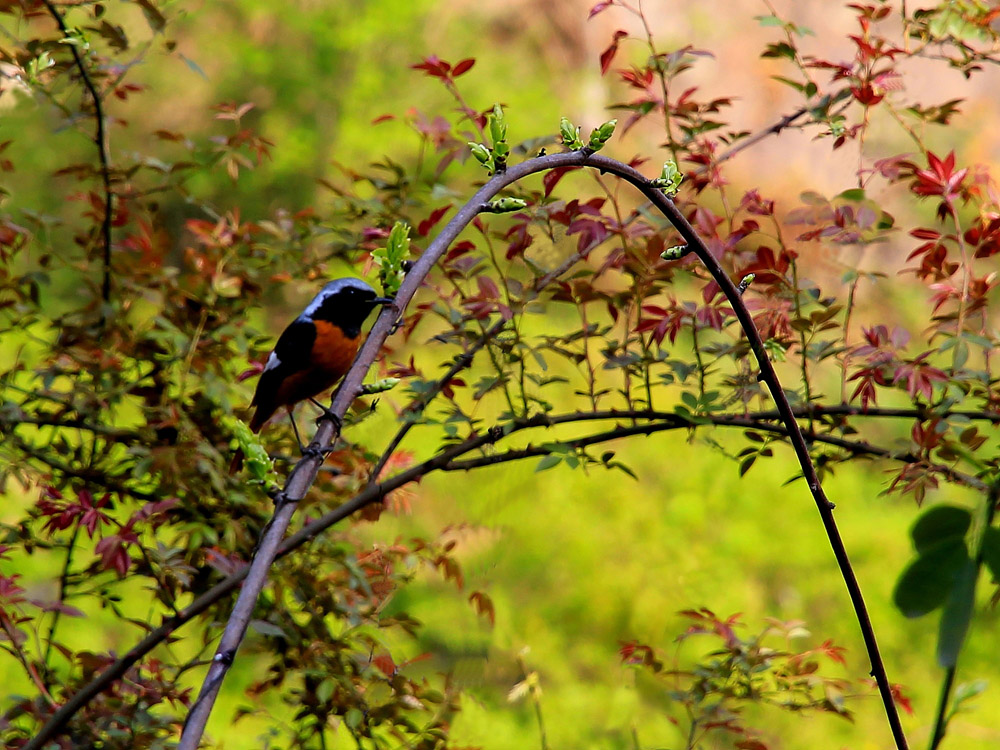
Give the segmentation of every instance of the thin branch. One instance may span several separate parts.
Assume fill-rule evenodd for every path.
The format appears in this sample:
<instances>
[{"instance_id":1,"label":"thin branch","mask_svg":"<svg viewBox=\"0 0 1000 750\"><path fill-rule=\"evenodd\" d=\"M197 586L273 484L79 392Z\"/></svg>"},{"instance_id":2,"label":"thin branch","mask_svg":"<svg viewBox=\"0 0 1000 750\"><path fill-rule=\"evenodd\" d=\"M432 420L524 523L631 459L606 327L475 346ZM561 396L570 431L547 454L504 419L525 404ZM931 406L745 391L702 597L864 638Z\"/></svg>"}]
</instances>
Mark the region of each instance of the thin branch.
<instances>
[{"instance_id":1,"label":"thin branch","mask_svg":"<svg viewBox=\"0 0 1000 750\"><path fill-rule=\"evenodd\" d=\"M100 487L104 490L121 494L148 501L160 499L158 495L133 488L116 481L116 477L109 476L100 471L79 469L73 467L56 459L31 445L16 435L11 434L13 441L21 452L34 458L53 470L67 477L73 477Z\"/></svg>"},{"instance_id":2,"label":"thin branch","mask_svg":"<svg viewBox=\"0 0 1000 750\"><path fill-rule=\"evenodd\" d=\"M695 422L678 414L635 411L604 413L577 413L548 418L547 426L610 418L628 420L651 419L651 423L619 428L576 439L561 441L561 445L577 448L584 448L619 438L682 429L696 429L707 425L755 430L788 437L787 427L760 422L760 413L746 416L712 415L698 416ZM916 454L894 452L864 441L853 440L806 431L805 436L810 442L831 445L858 455L885 458L905 463L914 463L921 460ZM478 468L523 459L548 455L553 451L544 446L529 446L522 449L516 449L470 459L455 460L443 467L443 471L467 471ZM987 490L987 485L975 477L941 465L930 465L931 470L944 474L953 481L980 490Z\"/></svg>"},{"instance_id":3,"label":"thin branch","mask_svg":"<svg viewBox=\"0 0 1000 750\"><path fill-rule=\"evenodd\" d=\"M66 548L66 555L59 581L59 591L57 601L61 604L65 604L69 585L70 570L73 553L82 525L76 524ZM46 641L46 645L42 661L48 666L51 650L53 646L55 633L62 611L61 607L54 610Z\"/></svg>"},{"instance_id":4,"label":"thin branch","mask_svg":"<svg viewBox=\"0 0 1000 750\"><path fill-rule=\"evenodd\" d=\"M164 619L163 623L86 685L55 712L36 737L26 745L24 750L37 750L59 733L77 711L123 676L137 662L182 626L234 591L247 578L248 565L212 587L175 616ZM493 442L492 436L486 434L473 437L424 462L379 483L372 483L356 496L307 525L284 541L278 549L275 559L282 558L363 507L380 500L387 494L434 471L468 470L474 467L460 461L459 457ZM624 412L610 410L596 413L577 413L551 416L539 415L512 424L504 437L526 430L587 421L648 419L662 421L659 425L622 428L601 433L602 438L590 437L588 444L624 437L628 435L700 427L676 414L650 411ZM762 424L762 420L775 420L776 412L757 412L742 417L718 415L710 418L712 424L787 434L783 426ZM858 453L892 458L897 457L889 451L867 443L858 443L837 439L835 444ZM489 461L470 459L487 465L544 455L549 450L542 448L519 452L510 451ZM914 416L914 410L886 410L892 416ZM833 443L833 436L811 436L814 440ZM834 406L827 411L840 412L854 407ZM867 416L875 416L871 409Z\"/></svg>"},{"instance_id":5,"label":"thin branch","mask_svg":"<svg viewBox=\"0 0 1000 750\"><path fill-rule=\"evenodd\" d=\"M929 750L936 750L944 738L947 727L947 720L948 706L954 681L957 671L957 663L946 669L941 688L934 726L929 745Z\"/></svg>"},{"instance_id":6,"label":"thin branch","mask_svg":"<svg viewBox=\"0 0 1000 750\"><path fill-rule=\"evenodd\" d=\"M665 215L688 245L692 247L726 296L747 337L760 368L760 379L767 385L796 454L846 585L859 624L897 750L903 750L908 747L893 699L891 688L868 611L857 579L833 515L833 505L826 496L811 460L807 443L786 396L749 311L736 286L707 246L674 203L660 191L650 186L648 180L636 170L597 154L590 159L592 165L617 174L634 185Z\"/></svg>"},{"instance_id":7,"label":"thin branch","mask_svg":"<svg viewBox=\"0 0 1000 750\"><path fill-rule=\"evenodd\" d=\"M395 326L395 322L427 275L458 235L478 214L482 205L499 193L503 188L531 174L562 166L582 165L589 158L580 151L531 159L511 167L489 179L452 218L427 248L404 278L393 305L384 307L333 399L328 417L321 420L310 452L293 468L283 491L278 494L274 516L263 534L245 583L241 590L199 694L188 718L177 750L196 750L223 680L245 635L255 603L264 585L279 544L293 516L296 504L310 488L323 461L323 456L335 435L335 423L341 420L361 388L362 380L374 361L383 343Z\"/></svg>"},{"instance_id":8,"label":"thin branch","mask_svg":"<svg viewBox=\"0 0 1000 750\"><path fill-rule=\"evenodd\" d=\"M710 164L703 165L695 171L704 172L711 168L731 159L743 151L771 136L776 135L788 128L794 126L795 122L823 103L822 98L819 104L811 106L804 106L780 118L770 125L741 140L716 156ZM828 106L834 104L851 96L850 88L844 88L829 96Z\"/></svg>"},{"instance_id":9,"label":"thin branch","mask_svg":"<svg viewBox=\"0 0 1000 750\"><path fill-rule=\"evenodd\" d=\"M113 194L111 184L111 171L106 124L102 100L78 48L78 39L74 39L62 16L51 0L43 0L45 7L56 22L70 50L84 85L93 101L96 130L93 140L97 148L104 195L104 214L101 227L103 266L102 291L102 301L106 304L110 303L112 232L113 210ZM103 311L101 315L103 321L104 315Z\"/></svg>"}]
</instances>

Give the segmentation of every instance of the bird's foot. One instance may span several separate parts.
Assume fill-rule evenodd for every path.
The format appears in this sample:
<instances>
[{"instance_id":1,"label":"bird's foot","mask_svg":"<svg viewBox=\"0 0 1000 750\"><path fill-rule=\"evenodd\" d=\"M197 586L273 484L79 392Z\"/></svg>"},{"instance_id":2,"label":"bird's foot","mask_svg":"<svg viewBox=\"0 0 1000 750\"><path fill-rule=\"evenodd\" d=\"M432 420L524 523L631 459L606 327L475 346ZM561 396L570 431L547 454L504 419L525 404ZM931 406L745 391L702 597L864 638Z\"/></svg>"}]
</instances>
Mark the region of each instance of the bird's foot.
<instances>
[{"instance_id":1,"label":"bird's foot","mask_svg":"<svg viewBox=\"0 0 1000 750\"><path fill-rule=\"evenodd\" d=\"M326 419L330 420L333 424L338 435L340 434L343 424L342 418L330 409L312 397L310 401L318 407L323 413L315 420L318 423Z\"/></svg>"}]
</instances>

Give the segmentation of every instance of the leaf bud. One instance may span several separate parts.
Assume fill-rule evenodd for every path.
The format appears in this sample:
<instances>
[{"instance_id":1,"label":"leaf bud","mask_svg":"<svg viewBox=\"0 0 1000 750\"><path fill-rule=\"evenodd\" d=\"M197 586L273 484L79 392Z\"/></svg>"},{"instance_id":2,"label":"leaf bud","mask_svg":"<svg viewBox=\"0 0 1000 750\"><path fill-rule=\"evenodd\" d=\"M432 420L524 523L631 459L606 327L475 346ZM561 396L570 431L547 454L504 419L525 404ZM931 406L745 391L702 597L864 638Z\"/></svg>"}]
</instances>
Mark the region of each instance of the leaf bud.
<instances>
[{"instance_id":1,"label":"leaf bud","mask_svg":"<svg viewBox=\"0 0 1000 750\"><path fill-rule=\"evenodd\" d=\"M567 118L563 117L560 122L560 134L563 144L568 148L572 150L577 150L583 147L579 137L579 128L575 127Z\"/></svg>"},{"instance_id":2,"label":"leaf bud","mask_svg":"<svg viewBox=\"0 0 1000 750\"><path fill-rule=\"evenodd\" d=\"M482 144L473 142L468 143L473 156L482 164L487 165L491 158L491 154L489 149Z\"/></svg>"}]
</instances>

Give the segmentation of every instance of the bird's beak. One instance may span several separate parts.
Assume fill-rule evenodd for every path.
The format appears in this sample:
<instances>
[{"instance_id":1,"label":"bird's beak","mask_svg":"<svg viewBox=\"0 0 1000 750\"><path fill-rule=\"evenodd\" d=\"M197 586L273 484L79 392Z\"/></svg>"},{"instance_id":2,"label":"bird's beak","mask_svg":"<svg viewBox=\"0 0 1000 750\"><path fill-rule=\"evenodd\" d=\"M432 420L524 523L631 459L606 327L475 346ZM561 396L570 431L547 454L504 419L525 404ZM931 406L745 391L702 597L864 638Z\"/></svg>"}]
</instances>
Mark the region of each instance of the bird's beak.
<instances>
[{"instance_id":1,"label":"bird's beak","mask_svg":"<svg viewBox=\"0 0 1000 750\"><path fill-rule=\"evenodd\" d=\"M380 305L390 305L395 302L395 298L391 297L377 297L373 300L373 304Z\"/></svg>"}]
</instances>

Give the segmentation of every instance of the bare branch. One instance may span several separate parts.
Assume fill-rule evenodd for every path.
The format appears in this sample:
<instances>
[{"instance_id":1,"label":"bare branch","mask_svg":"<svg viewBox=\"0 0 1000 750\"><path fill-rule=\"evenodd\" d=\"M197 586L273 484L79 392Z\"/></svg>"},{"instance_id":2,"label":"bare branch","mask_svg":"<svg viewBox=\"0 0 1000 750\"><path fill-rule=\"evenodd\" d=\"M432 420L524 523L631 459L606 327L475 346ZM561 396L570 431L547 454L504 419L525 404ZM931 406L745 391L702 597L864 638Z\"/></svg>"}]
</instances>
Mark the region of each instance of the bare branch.
<instances>
[{"instance_id":1,"label":"bare branch","mask_svg":"<svg viewBox=\"0 0 1000 750\"><path fill-rule=\"evenodd\" d=\"M73 39L62 15L50 0L43 0L46 8L55 21L66 40L84 85L92 100L96 125L94 141L97 148L104 195L104 211L101 228L103 266L102 291L102 299L105 304L110 303L112 232L113 210L113 194L111 184L111 169L105 116L101 97L92 79L77 45L77 39ZM103 321L104 315L103 311L101 315Z\"/></svg>"}]
</instances>

